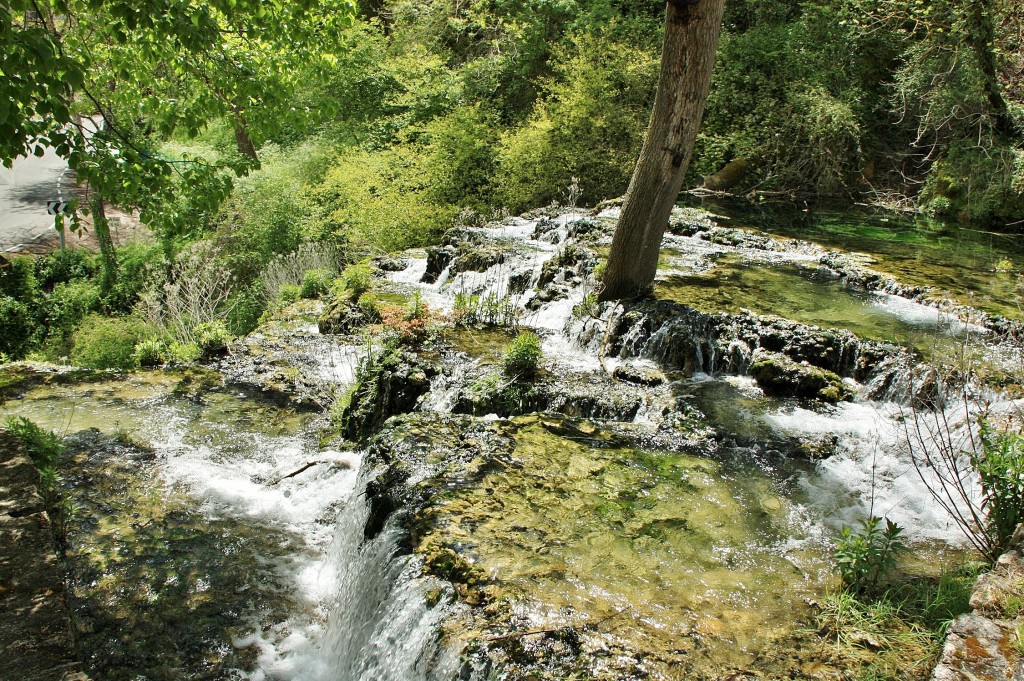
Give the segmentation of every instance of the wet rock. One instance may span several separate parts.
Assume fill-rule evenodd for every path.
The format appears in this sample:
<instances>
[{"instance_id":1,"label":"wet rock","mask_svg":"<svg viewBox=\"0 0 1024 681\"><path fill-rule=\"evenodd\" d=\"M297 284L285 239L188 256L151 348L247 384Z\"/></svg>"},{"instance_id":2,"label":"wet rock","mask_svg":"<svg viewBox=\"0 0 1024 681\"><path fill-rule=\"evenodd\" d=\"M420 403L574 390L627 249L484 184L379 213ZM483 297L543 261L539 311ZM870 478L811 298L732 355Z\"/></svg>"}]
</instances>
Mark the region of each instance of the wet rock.
<instances>
[{"instance_id":1,"label":"wet rock","mask_svg":"<svg viewBox=\"0 0 1024 681\"><path fill-rule=\"evenodd\" d=\"M436 282L440 275L451 263L455 256L456 250L454 246L448 245L426 248L427 258L426 269L421 279L422 283L432 283Z\"/></svg>"},{"instance_id":2,"label":"wet rock","mask_svg":"<svg viewBox=\"0 0 1024 681\"><path fill-rule=\"evenodd\" d=\"M666 379L664 373L655 367L635 362L629 362L618 365L611 372L612 377L625 382L643 386L655 386L663 384Z\"/></svg>"},{"instance_id":3,"label":"wet rock","mask_svg":"<svg viewBox=\"0 0 1024 681\"><path fill-rule=\"evenodd\" d=\"M420 358L415 354L399 349L387 350L372 357L359 377L359 381L348 398L348 403L341 412L340 423L342 435L352 440L364 440L378 430L389 417L413 410L421 396L429 390L431 378L440 371L436 365Z\"/></svg>"},{"instance_id":4,"label":"wet rock","mask_svg":"<svg viewBox=\"0 0 1024 681\"><path fill-rule=\"evenodd\" d=\"M379 314L373 306L361 306L346 296L339 296L329 303L317 321L319 332L325 334L350 334L368 325L380 323L381 319Z\"/></svg>"},{"instance_id":5,"label":"wet rock","mask_svg":"<svg viewBox=\"0 0 1024 681\"><path fill-rule=\"evenodd\" d=\"M688 374L696 372L742 374L748 372L757 350L780 354L798 364L804 364L863 382L873 377L882 359L907 354L897 346L858 339L854 334L844 330L823 329L778 318L748 314L706 313L673 301L645 301L615 309L610 319L591 322L608 329L606 354L615 358L644 357L657 361L664 367L679 369Z\"/></svg>"},{"instance_id":6,"label":"wet rock","mask_svg":"<svg viewBox=\"0 0 1024 681\"><path fill-rule=\"evenodd\" d=\"M65 593L63 573L58 562L50 520L36 489L38 474L17 439L5 431L0 431L0 607L4 615L0 618L0 652L3 656L3 677L23 681L48 681L85 679L75 646Z\"/></svg>"},{"instance_id":7,"label":"wet rock","mask_svg":"<svg viewBox=\"0 0 1024 681\"><path fill-rule=\"evenodd\" d=\"M806 364L800 364L783 355L775 353L759 353L750 367L749 374L768 395L814 399L832 403L852 398L852 393L839 376L830 371Z\"/></svg>"},{"instance_id":8,"label":"wet rock","mask_svg":"<svg viewBox=\"0 0 1024 681\"><path fill-rule=\"evenodd\" d=\"M403 271L408 268L410 264L410 259L387 255L374 258L373 265L382 272L398 272Z\"/></svg>"}]
</instances>

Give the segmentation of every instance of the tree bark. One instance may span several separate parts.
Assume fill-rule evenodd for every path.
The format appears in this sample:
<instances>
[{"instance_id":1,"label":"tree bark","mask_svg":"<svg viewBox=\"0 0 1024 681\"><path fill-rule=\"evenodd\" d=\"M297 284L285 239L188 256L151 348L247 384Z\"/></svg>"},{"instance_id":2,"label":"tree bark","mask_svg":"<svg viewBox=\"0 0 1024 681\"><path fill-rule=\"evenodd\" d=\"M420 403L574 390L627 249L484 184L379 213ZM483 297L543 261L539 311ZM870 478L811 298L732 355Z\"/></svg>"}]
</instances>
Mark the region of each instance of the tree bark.
<instances>
[{"instance_id":1,"label":"tree bark","mask_svg":"<svg viewBox=\"0 0 1024 681\"><path fill-rule=\"evenodd\" d=\"M725 0L667 0L661 68L656 97L644 143L628 188L603 279L599 300L615 300L644 294L650 291L656 271L661 241L687 169L708 94Z\"/></svg>"},{"instance_id":2,"label":"tree bark","mask_svg":"<svg viewBox=\"0 0 1024 681\"><path fill-rule=\"evenodd\" d=\"M235 124L235 133L238 152L243 156L258 162L258 155L254 144L249 135L245 124L238 119Z\"/></svg>"},{"instance_id":3,"label":"tree bark","mask_svg":"<svg viewBox=\"0 0 1024 681\"><path fill-rule=\"evenodd\" d=\"M995 131L1006 138L1012 136L1017 132L1015 123L1002 93L998 74L995 49L995 28L991 0L975 0L971 4L971 28L969 41L976 58L983 77L983 86L986 97L992 110Z\"/></svg>"},{"instance_id":4,"label":"tree bark","mask_svg":"<svg viewBox=\"0 0 1024 681\"><path fill-rule=\"evenodd\" d=\"M111 236L108 222L105 211L105 202L99 192L93 191L90 200L90 206L93 218L93 226L100 250L102 267L101 286L102 293L107 294L116 283L118 274L118 266L115 249Z\"/></svg>"}]
</instances>

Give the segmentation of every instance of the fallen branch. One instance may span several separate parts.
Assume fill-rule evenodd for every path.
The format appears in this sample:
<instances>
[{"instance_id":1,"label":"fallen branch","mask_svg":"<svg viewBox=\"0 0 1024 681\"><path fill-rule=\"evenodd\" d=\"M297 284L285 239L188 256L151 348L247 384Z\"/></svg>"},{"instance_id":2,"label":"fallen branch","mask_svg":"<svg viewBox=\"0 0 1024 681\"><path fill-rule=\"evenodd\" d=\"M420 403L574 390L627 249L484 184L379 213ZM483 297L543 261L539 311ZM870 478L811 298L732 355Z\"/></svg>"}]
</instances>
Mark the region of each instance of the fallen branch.
<instances>
[{"instance_id":1,"label":"fallen branch","mask_svg":"<svg viewBox=\"0 0 1024 681\"><path fill-rule=\"evenodd\" d=\"M326 461L310 461L298 469L271 482L270 485L276 485L282 481L296 476L312 467L320 464L327 463Z\"/></svg>"}]
</instances>

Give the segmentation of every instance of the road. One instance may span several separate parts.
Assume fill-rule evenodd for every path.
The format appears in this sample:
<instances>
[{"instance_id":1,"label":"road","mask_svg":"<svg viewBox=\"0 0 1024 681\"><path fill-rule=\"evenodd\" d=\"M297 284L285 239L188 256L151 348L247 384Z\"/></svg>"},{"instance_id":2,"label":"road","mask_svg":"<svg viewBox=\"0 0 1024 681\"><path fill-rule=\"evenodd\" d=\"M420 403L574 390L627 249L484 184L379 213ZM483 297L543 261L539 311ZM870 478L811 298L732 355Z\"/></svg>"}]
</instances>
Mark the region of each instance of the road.
<instances>
[{"instance_id":1,"label":"road","mask_svg":"<svg viewBox=\"0 0 1024 681\"><path fill-rule=\"evenodd\" d=\"M73 176L68 170L66 162L51 149L47 149L43 157L18 158L10 169L0 166L0 252L18 250L21 245L28 244L51 237L54 233L54 216L47 214L46 201L58 199L58 182L62 185L65 200L73 196Z\"/></svg>"}]
</instances>

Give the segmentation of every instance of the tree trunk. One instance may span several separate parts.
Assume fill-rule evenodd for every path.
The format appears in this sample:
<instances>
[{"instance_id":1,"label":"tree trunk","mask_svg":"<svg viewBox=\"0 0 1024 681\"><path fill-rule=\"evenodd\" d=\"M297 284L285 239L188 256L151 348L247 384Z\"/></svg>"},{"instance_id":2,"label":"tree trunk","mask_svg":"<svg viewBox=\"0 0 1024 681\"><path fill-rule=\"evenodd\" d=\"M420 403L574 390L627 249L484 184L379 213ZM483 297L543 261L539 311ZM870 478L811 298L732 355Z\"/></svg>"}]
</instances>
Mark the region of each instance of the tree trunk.
<instances>
[{"instance_id":1,"label":"tree trunk","mask_svg":"<svg viewBox=\"0 0 1024 681\"><path fill-rule=\"evenodd\" d=\"M603 279L600 300L616 300L650 292L656 271L661 241L687 169L707 97L725 0L667 0L661 68L656 98L643 147L628 188Z\"/></svg>"},{"instance_id":2,"label":"tree trunk","mask_svg":"<svg viewBox=\"0 0 1024 681\"><path fill-rule=\"evenodd\" d=\"M1006 137L1012 136L1017 132L1014 120L1002 94L997 68L995 46L995 31L993 11L990 0L975 0L971 5L971 28L969 41L976 58L983 77L983 86L986 97L992 110L995 132Z\"/></svg>"},{"instance_id":3,"label":"tree trunk","mask_svg":"<svg viewBox=\"0 0 1024 681\"><path fill-rule=\"evenodd\" d=\"M102 267L101 286L102 293L106 294L111 290L117 281L118 267L114 246L111 236L108 221L105 212L105 203L99 192L93 191L89 201L93 218L93 226L100 250Z\"/></svg>"},{"instance_id":4,"label":"tree trunk","mask_svg":"<svg viewBox=\"0 0 1024 681\"><path fill-rule=\"evenodd\" d=\"M235 133L238 152L243 156L258 162L258 154L245 126L244 122L240 120L236 120L235 125Z\"/></svg>"}]
</instances>

